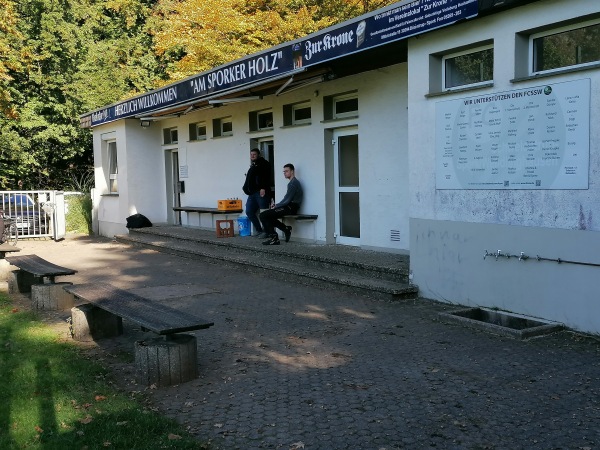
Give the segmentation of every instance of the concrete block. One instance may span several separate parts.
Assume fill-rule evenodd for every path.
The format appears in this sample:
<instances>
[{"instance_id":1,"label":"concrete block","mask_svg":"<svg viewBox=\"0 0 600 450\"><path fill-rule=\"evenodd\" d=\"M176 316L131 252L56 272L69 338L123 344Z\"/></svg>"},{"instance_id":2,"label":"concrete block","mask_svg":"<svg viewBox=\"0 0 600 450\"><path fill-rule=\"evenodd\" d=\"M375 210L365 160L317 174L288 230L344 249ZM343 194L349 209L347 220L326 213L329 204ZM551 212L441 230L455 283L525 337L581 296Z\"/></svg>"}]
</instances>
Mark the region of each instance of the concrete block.
<instances>
[{"instance_id":1,"label":"concrete block","mask_svg":"<svg viewBox=\"0 0 600 450\"><path fill-rule=\"evenodd\" d=\"M30 293L32 285L43 284L43 278L35 276L28 272L25 272L21 270L17 270L11 272L8 276L8 287L9 293Z\"/></svg>"},{"instance_id":2,"label":"concrete block","mask_svg":"<svg viewBox=\"0 0 600 450\"><path fill-rule=\"evenodd\" d=\"M195 379L198 375L197 356L197 341L195 336L186 334L176 334L166 338L159 337L135 342L135 361L138 383L145 385L168 386L178 384Z\"/></svg>"},{"instance_id":3,"label":"concrete block","mask_svg":"<svg viewBox=\"0 0 600 450\"><path fill-rule=\"evenodd\" d=\"M64 310L72 308L74 304L74 299L73 295L67 292L62 288L66 285L72 285L72 283L66 282L63 283L31 285L31 298L33 308L43 310Z\"/></svg>"},{"instance_id":4,"label":"concrete block","mask_svg":"<svg viewBox=\"0 0 600 450\"><path fill-rule=\"evenodd\" d=\"M123 333L122 318L106 311L91 304L84 304L79 306L71 308L71 317L72 335L75 340L82 341L89 341L119 336Z\"/></svg>"}]
</instances>

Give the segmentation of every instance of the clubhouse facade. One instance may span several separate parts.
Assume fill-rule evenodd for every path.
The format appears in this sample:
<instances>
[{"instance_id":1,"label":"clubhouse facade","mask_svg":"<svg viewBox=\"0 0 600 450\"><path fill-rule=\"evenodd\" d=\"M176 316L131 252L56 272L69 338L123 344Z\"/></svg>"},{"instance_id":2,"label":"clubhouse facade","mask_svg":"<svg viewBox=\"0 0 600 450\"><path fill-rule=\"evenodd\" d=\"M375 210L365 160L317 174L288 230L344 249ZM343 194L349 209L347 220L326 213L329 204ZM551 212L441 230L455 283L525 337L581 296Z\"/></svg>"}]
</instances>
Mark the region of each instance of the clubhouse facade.
<instances>
[{"instance_id":1,"label":"clubhouse facade","mask_svg":"<svg viewBox=\"0 0 600 450\"><path fill-rule=\"evenodd\" d=\"M94 213L96 231L104 236L126 233L126 217L139 212L155 223L214 228L216 215L174 211L177 206L216 207L218 199L246 198L242 191L251 148L259 148L273 166L275 198L282 199L287 182L280 171L285 163L293 163L305 190L301 213L318 215L316 222L295 222L293 239L322 244L358 246L365 249L410 254L412 277L422 297L461 305L490 307L557 322L584 332L600 333L600 3L588 0L417 0L404 1L144 94L82 115L82 126L93 129L95 170Z\"/></svg>"}]
</instances>

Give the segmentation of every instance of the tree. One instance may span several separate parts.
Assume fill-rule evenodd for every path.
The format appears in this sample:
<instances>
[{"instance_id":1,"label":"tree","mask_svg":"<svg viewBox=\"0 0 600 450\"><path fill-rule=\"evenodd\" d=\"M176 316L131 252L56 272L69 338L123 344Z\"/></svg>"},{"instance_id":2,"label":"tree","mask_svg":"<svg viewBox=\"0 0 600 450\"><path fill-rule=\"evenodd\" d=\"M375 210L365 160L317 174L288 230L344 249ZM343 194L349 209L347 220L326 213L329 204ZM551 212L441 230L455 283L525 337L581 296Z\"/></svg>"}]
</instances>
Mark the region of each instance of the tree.
<instances>
[{"instance_id":1,"label":"tree","mask_svg":"<svg viewBox=\"0 0 600 450\"><path fill-rule=\"evenodd\" d=\"M18 58L12 54L10 59L3 57L0 72L3 76L3 97L10 103L0 111L0 189L16 189L21 186L26 189L63 188L71 184L73 177L92 167L92 145L90 132L80 128L79 115L98 107L152 87L162 71L158 66L158 60L145 50L151 46L151 38L142 31L154 0L22 0L17 4L7 0L1 0L12 8L13 26L9 27L4 23L0 44L10 41L20 44L13 47L18 54L28 56L17 65Z\"/></svg>"},{"instance_id":2,"label":"tree","mask_svg":"<svg viewBox=\"0 0 600 450\"><path fill-rule=\"evenodd\" d=\"M160 0L149 22L149 29L154 33L155 43L155 52L170 62L166 69L171 80L181 79L275 45L301 37L331 25L393 2L392 0L334 0L326 2L319 0L223 0L219 2L204 0Z\"/></svg>"}]
</instances>

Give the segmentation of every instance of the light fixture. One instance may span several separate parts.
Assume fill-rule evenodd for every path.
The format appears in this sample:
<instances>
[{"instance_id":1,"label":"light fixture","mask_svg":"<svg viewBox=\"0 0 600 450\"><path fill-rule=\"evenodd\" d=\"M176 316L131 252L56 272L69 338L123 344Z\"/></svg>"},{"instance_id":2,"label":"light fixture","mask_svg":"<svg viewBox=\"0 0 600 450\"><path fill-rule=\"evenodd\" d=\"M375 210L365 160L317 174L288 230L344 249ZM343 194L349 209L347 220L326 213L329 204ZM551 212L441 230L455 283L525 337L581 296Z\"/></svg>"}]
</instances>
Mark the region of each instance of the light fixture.
<instances>
[{"instance_id":1,"label":"light fixture","mask_svg":"<svg viewBox=\"0 0 600 450\"><path fill-rule=\"evenodd\" d=\"M140 122L141 127L145 128L150 127L151 123L151 121L149 120L145 120L141 119Z\"/></svg>"},{"instance_id":2,"label":"light fixture","mask_svg":"<svg viewBox=\"0 0 600 450\"><path fill-rule=\"evenodd\" d=\"M222 104L235 103L247 101L257 100L261 100L263 96L247 96L249 97L230 98L218 99L210 100L207 102L211 105Z\"/></svg>"}]
</instances>

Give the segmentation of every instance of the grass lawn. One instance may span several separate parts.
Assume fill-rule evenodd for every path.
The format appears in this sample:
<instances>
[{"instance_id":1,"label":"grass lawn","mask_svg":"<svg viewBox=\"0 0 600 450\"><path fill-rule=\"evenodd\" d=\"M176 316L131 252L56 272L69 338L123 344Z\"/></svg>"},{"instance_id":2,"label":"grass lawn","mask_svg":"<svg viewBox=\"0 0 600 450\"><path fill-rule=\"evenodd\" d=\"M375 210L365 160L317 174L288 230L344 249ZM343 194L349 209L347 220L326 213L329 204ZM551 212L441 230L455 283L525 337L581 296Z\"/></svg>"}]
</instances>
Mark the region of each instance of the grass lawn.
<instances>
[{"instance_id":1,"label":"grass lawn","mask_svg":"<svg viewBox=\"0 0 600 450\"><path fill-rule=\"evenodd\" d=\"M84 351L72 343L61 341L54 330L43 324L32 311L21 311L14 307L6 294L0 291L0 449L93 449L106 448L129 449L208 449L209 447L196 440L175 422L160 415L145 406L133 396L119 391L111 381L111 376L108 371L98 364L85 358Z\"/></svg>"}]
</instances>

